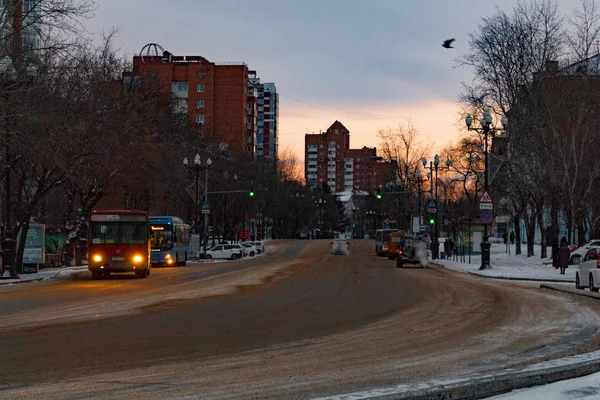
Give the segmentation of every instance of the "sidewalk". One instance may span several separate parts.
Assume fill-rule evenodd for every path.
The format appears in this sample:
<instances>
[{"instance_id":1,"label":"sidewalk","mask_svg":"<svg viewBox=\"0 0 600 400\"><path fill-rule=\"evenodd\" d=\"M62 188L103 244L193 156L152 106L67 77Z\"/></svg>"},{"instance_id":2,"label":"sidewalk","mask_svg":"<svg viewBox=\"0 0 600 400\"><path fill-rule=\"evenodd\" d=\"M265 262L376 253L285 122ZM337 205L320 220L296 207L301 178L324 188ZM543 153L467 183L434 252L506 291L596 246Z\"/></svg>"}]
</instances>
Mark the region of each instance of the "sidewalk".
<instances>
[{"instance_id":1,"label":"sidewalk","mask_svg":"<svg viewBox=\"0 0 600 400\"><path fill-rule=\"evenodd\" d=\"M541 246L537 245L534 248L535 255L531 257L524 255L514 255L515 246L513 245L511 249L512 255L505 254L505 244L492 243L490 261L491 269L480 271L481 259L480 255L471 255L469 265L469 256L465 255L465 262L437 259L439 260L431 260L432 263L441 265L449 269L497 279L522 280L542 281L551 282L563 282L574 283L577 266L570 265L567 269L565 275L561 275L559 270L552 267L551 263L551 259L540 259ZM548 256L550 257L552 249L548 248ZM526 245L522 245L522 250L526 251Z\"/></svg>"},{"instance_id":2,"label":"sidewalk","mask_svg":"<svg viewBox=\"0 0 600 400\"><path fill-rule=\"evenodd\" d=\"M31 274L21 274L19 279L0 279L0 285L4 285L24 283L36 281L40 281L48 279L53 279L59 275L64 276L87 270L87 266L77 266L75 267L45 268L39 270L39 272Z\"/></svg>"}]
</instances>

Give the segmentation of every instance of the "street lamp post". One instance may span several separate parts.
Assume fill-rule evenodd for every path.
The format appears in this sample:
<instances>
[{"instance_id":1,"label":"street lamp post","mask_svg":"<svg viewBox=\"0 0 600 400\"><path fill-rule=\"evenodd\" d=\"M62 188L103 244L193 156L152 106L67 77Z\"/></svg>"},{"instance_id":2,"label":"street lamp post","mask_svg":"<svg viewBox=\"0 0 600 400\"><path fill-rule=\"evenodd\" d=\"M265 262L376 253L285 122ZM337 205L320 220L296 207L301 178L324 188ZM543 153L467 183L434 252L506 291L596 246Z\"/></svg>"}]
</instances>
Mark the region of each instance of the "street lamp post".
<instances>
[{"instance_id":1,"label":"street lamp post","mask_svg":"<svg viewBox=\"0 0 600 400\"><path fill-rule=\"evenodd\" d=\"M483 112L483 117L480 121L480 127L478 128L472 126L473 119L469 113L464 120L468 130L484 134L484 189L487 193L488 187L489 172L488 169L488 134L491 134L493 139L496 132L505 131L508 125L508 119L505 115L501 119L502 128L497 128L492 125L493 119L489 108ZM484 222L483 242L481 246L482 254L482 263L479 270L490 269L490 244L488 240L488 224Z\"/></svg>"},{"instance_id":2,"label":"street lamp post","mask_svg":"<svg viewBox=\"0 0 600 400\"><path fill-rule=\"evenodd\" d=\"M198 227L199 219L198 207L199 197L199 174L201 170L205 170L204 202L208 205L208 171L213 161L208 157L205 167L201 165L201 159L199 154L196 154L194 161L194 165L190 166L187 158L182 159L185 167L194 170L195 174L195 232L199 233ZM204 218L203 243L203 247L204 253L206 253L207 247L208 219L208 210L203 210Z\"/></svg>"},{"instance_id":3,"label":"street lamp post","mask_svg":"<svg viewBox=\"0 0 600 400\"><path fill-rule=\"evenodd\" d=\"M7 114L5 118L5 166L5 177L4 228L2 244L2 272L0 275L0 279L19 279L16 266L16 242L12 236L19 233L11 225L11 211L10 207L11 203L10 160L11 155L8 141L10 134L10 120ZM9 92L8 88L18 86L22 79L18 78L26 78L23 83L27 84L37 76L37 68L32 64L28 65L24 70L17 71L13 62L9 56L5 56L0 61L0 79L8 90L4 90L7 103L9 99Z\"/></svg>"},{"instance_id":4,"label":"street lamp post","mask_svg":"<svg viewBox=\"0 0 600 400\"><path fill-rule=\"evenodd\" d=\"M319 200L315 200L315 204L316 204L319 210L319 232L322 236L322 228L323 222L322 209L325 205L326 204L326 200L321 198L317 199Z\"/></svg>"},{"instance_id":5,"label":"street lamp post","mask_svg":"<svg viewBox=\"0 0 600 400\"><path fill-rule=\"evenodd\" d=\"M438 170L444 168L439 167L440 161L437 153L434 157L434 162L433 162L435 169L435 198L436 202L435 223L435 229L436 235L435 239L436 253L436 258L439 253L439 225L438 227L439 220L439 216L440 210L438 192ZM446 170L453 164L449 158L446 161Z\"/></svg>"}]
</instances>

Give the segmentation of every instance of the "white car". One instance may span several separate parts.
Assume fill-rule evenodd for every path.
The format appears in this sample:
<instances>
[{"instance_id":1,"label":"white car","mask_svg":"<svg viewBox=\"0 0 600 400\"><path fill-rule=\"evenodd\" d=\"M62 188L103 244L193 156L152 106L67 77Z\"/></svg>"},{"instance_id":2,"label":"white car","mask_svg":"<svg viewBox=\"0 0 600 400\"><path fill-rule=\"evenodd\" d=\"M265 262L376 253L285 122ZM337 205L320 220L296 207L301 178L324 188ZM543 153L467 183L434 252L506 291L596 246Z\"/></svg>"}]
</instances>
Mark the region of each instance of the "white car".
<instances>
[{"instance_id":1,"label":"white car","mask_svg":"<svg viewBox=\"0 0 600 400\"><path fill-rule=\"evenodd\" d=\"M242 258L246 253L245 248L239 244L220 244L208 249L204 257L206 259L227 259L236 260Z\"/></svg>"},{"instance_id":2,"label":"white car","mask_svg":"<svg viewBox=\"0 0 600 400\"><path fill-rule=\"evenodd\" d=\"M249 254L250 257L252 257L257 254L257 250L256 247L248 242L242 242L241 245L246 248L246 253Z\"/></svg>"},{"instance_id":3,"label":"white car","mask_svg":"<svg viewBox=\"0 0 600 400\"><path fill-rule=\"evenodd\" d=\"M243 243L248 243L252 245L256 248L257 254L261 254L261 253L265 252L265 250L263 242L259 241L248 241L250 242L245 242Z\"/></svg>"},{"instance_id":4,"label":"white car","mask_svg":"<svg viewBox=\"0 0 600 400\"><path fill-rule=\"evenodd\" d=\"M590 248L584 256L578 267L576 274L576 281L575 285L577 289L583 289L588 286L592 292L598 292L600 288L600 251L596 248Z\"/></svg>"},{"instance_id":5,"label":"white car","mask_svg":"<svg viewBox=\"0 0 600 400\"><path fill-rule=\"evenodd\" d=\"M590 249L595 248L596 250L600 249L600 240L592 240L584 245L577 248L571 251L569 264L578 265L586 254Z\"/></svg>"}]
</instances>

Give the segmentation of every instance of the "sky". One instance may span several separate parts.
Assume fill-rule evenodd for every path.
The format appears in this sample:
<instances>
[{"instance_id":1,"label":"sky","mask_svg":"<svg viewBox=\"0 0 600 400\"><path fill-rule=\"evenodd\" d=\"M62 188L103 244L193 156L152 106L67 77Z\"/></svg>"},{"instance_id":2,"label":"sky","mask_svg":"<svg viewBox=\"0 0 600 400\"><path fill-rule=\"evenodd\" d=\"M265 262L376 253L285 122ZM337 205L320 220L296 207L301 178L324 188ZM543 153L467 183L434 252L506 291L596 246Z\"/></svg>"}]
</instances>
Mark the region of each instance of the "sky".
<instances>
[{"instance_id":1,"label":"sky","mask_svg":"<svg viewBox=\"0 0 600 400\"><path fill-rule=\"evenodd\" d=\"M432 155L463 136L459 99L463 84L472 82L472 71L455 61L468 50L468 34L474 32L482 17L494 15L496 9L510 11L518 0L489 1L485 0L149 0L99 0L94 17L83 22L89 33L99 40L103 32L118 28L117 44L123 53L132 56L148 43L158 43L175 55L201 55L213 62L244 61L265 82L275 82L280 98L280 150L289 146L302 161L304 157L304 134L324 131L337 119L350 130L350 147L379 147L378 130L411 123L419 130L421 139L432 143ZM570 13L578 0L558 0L560 12ZM445 49L440 45L447 38L455 38L454 49Z\"/></svg>"}]
</instances>

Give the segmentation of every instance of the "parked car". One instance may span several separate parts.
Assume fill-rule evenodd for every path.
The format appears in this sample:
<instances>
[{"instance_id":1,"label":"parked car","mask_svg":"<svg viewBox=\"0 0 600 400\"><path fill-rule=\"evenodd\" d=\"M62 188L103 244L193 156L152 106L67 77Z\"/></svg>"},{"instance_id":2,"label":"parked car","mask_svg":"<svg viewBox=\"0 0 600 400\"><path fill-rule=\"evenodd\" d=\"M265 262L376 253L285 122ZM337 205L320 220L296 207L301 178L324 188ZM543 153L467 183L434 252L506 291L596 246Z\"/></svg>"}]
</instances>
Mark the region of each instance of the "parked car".
<instances>
[{"instance_id":1,"label":"parked car","mask_svg":"<svg viewBox=\"0 0 600 400\"><path fill-rule=\"evenodd\" d=\"M576 274L576 280L575 285L577 289L583 289L588 286L592 292L598 292L600 288L600 250L594 247L593 247L588 250L579 264Z\"/></svg>"},{"instance_id":2,"label":"parked car","mask_svg":"<svg viewBox=\"0 0 600 400\"><path fill-rule=\"evenodd\" d=\"M245 249L242 245L238 244L220 244L222 245L217 245L207 250L203 257L206 259L229 259L234 260L238 259L243 258L246 253Z\"/></svg>"},{"instance_id":3,"label":"parked car","mask_svg":"<svg viewBox=\"0 0 600 400\"><path fill-rule=\"evenodd\" d=\"M245 243L248 243L255 246L258 255L266 251L265 250L264 243L260 241L250 241Z\"/></svg>"},{"instance_id":4,"label":"parked car","mask_svg":"<svg viewBox=\"0 0 600 400\"><path fill-rule=\"evenodd\" d=\"M578 265L589 250L593 248L600 249L600 240L593 240L583 245L572 250L571 251L570 260L570 264L574 265Z\"/></svg>"},{"instance_id":5,"label":"parked car","mask_svg":"<svg viewBox=\"0 0 600 400\"><path fill-rule=\"evenodd\" d=\"M246 248L246 254L247 252L249 256L252 257L257 254L257 250L255 246L247 242L242 242L241 245Z\"/></svg>"}]
</instances>

